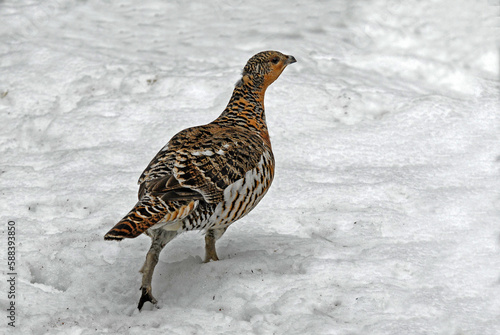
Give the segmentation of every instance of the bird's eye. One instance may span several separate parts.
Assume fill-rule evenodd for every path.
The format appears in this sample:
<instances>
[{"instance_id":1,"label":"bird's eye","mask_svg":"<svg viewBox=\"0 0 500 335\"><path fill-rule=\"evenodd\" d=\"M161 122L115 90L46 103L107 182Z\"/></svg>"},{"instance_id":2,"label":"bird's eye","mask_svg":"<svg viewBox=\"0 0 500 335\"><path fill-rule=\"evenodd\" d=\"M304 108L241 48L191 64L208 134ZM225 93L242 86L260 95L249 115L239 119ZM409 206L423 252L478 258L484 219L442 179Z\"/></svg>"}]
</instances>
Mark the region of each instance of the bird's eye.
<instances>
[{"instance_id":1,"label":"bird's eye","mask_svg":"<svg viewBox=\"0 0 500 335\"><path fill-rule=\"evenodd\" d=\"M280 60L279 57L275 56L277 57L272 58L271 62L274 64L278 64Z\"/></svg>"}]
</instances>

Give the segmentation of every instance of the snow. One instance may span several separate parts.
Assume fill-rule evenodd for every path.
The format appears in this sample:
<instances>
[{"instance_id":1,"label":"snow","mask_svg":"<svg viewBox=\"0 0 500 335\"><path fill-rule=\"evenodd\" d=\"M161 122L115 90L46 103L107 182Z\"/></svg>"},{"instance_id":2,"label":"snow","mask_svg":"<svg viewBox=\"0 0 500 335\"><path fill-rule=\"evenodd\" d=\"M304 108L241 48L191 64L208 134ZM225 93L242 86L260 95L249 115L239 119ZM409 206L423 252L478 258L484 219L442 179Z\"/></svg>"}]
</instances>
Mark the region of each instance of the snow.
<instances>
[{"instance_id":1,"label":"snow","mask_svg":"<svg viewBox=\"0 0 500 335\"><path fill-rule=\"evenodd\" d=\"M500 159L498 3L494 1L261 1L118 1L0 1L0 118L2 243L0 248L3 275L0 281L1 332L13 332L7 321L7 221L16 221L16 329L21 334L469 334L491 335L500 333ZM160 308L146 304L142 312L137 312L141 268L151 240L144 236L118 243L103 241L103 236L136 202L137 178L155 154L179 130L214 120L222 111L246 61L258 51L276 49L297 59L266 92L266 112L276 160L276 176L270 191L253 212L230 227L217 244L220 261L203 264L204 235L194 232L185 233L165 247L153 277L153 290Z\"/></svg>"}]
</instances>

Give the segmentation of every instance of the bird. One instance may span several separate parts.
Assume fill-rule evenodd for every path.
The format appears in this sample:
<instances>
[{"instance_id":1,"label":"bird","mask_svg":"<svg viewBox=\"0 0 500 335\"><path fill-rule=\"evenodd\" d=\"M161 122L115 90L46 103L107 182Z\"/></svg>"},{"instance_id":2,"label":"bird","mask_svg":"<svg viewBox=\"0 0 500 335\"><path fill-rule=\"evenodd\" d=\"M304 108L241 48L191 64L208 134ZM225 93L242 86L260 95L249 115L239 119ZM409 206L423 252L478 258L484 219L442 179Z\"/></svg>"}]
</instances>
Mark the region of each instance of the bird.
<instances>
[{"instance_id":1,"label":"bird","mask_svg":"<svg viewBox=\"0 0 500 335\"><path fill-rule=\"evenodd\" d=\"M247 62L226 107L218 117L210 123L185 129L173 136L151 161L139 178L138 202L114 227L105 234L104 239L119 241L126 238L134 238L144 233L152 239L142 270L141 296L137 307L140 311L145 303L149 302L156 306L158 302L152 294L152 277L161 252L165 245L182 232L194 230L205 230L205 263L219 260L214 243L225 233L229 225L248 214L266 194L274 178L275 162L265 117L264 98L266 90L281 74L288 65L296 62L295 57L276 51L262 51L251 57Z\"/></svg>"}]
</instances>

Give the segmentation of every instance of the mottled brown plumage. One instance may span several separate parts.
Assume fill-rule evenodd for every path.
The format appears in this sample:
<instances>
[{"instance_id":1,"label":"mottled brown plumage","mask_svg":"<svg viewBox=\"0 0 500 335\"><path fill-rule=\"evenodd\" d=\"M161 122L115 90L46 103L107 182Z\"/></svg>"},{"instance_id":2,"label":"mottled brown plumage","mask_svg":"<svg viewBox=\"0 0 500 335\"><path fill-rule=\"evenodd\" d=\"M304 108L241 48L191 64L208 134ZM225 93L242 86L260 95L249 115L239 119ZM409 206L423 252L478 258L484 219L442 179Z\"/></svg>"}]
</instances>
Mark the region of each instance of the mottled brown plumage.
<instances>
[{"instance_id":1,"label":"mottled brown plumage","mask_svg":"<svg viewBox=\"0 0 500 335\"><path fill-rule=\"evenodd\" d=\"M267 51L256 54L247 63L226 108L218 118L209 124L186 129L175 135L150 163L139 179L139 200L132 210L105 235L105 240L120 240L124 238L133 238L144 232L152 238L152 244L141 272L143 273L142 294L138 308L141 309L145 301L156 302L151 293L151 279L160 252L165 245L179 233L183 231L202 229L206 230L206 253L205 262L218 259L215 249L215 242L225 231L228 226L251 211L263 197L271 184L274 174L274 159L264 113L264 97L267 87L276 80L287 65L295 62L295 58L275 51Z\"/></svg>"}]
</instances>

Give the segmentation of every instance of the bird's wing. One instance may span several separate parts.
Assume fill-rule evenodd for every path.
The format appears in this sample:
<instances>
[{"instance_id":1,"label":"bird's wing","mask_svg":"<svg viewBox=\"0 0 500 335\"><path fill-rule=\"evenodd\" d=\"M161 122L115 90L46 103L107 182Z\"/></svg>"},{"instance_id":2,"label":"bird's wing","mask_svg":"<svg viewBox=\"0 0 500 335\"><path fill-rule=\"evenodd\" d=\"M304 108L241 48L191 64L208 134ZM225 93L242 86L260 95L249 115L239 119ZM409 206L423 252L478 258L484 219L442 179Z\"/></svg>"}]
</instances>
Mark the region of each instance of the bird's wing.
<instances>
[{"instance_id":1,"label":"bird's wing","mask_svg":"<svg viewBox=\"0 0 500 335\"><path fill-rule=\"evenodd\" d=\"M209 203L215 203L222 200L224 189L239 179L243 178L246 172L257 166L265 149L265 144L259 136L241 127L221 127L210 125L189 128L175 135L165 147L158 153L145 170L139 180L140 187L139 194L140 199L146 192L161 197L164 201L202 199Z\"/></svg>"}]
</instances>

